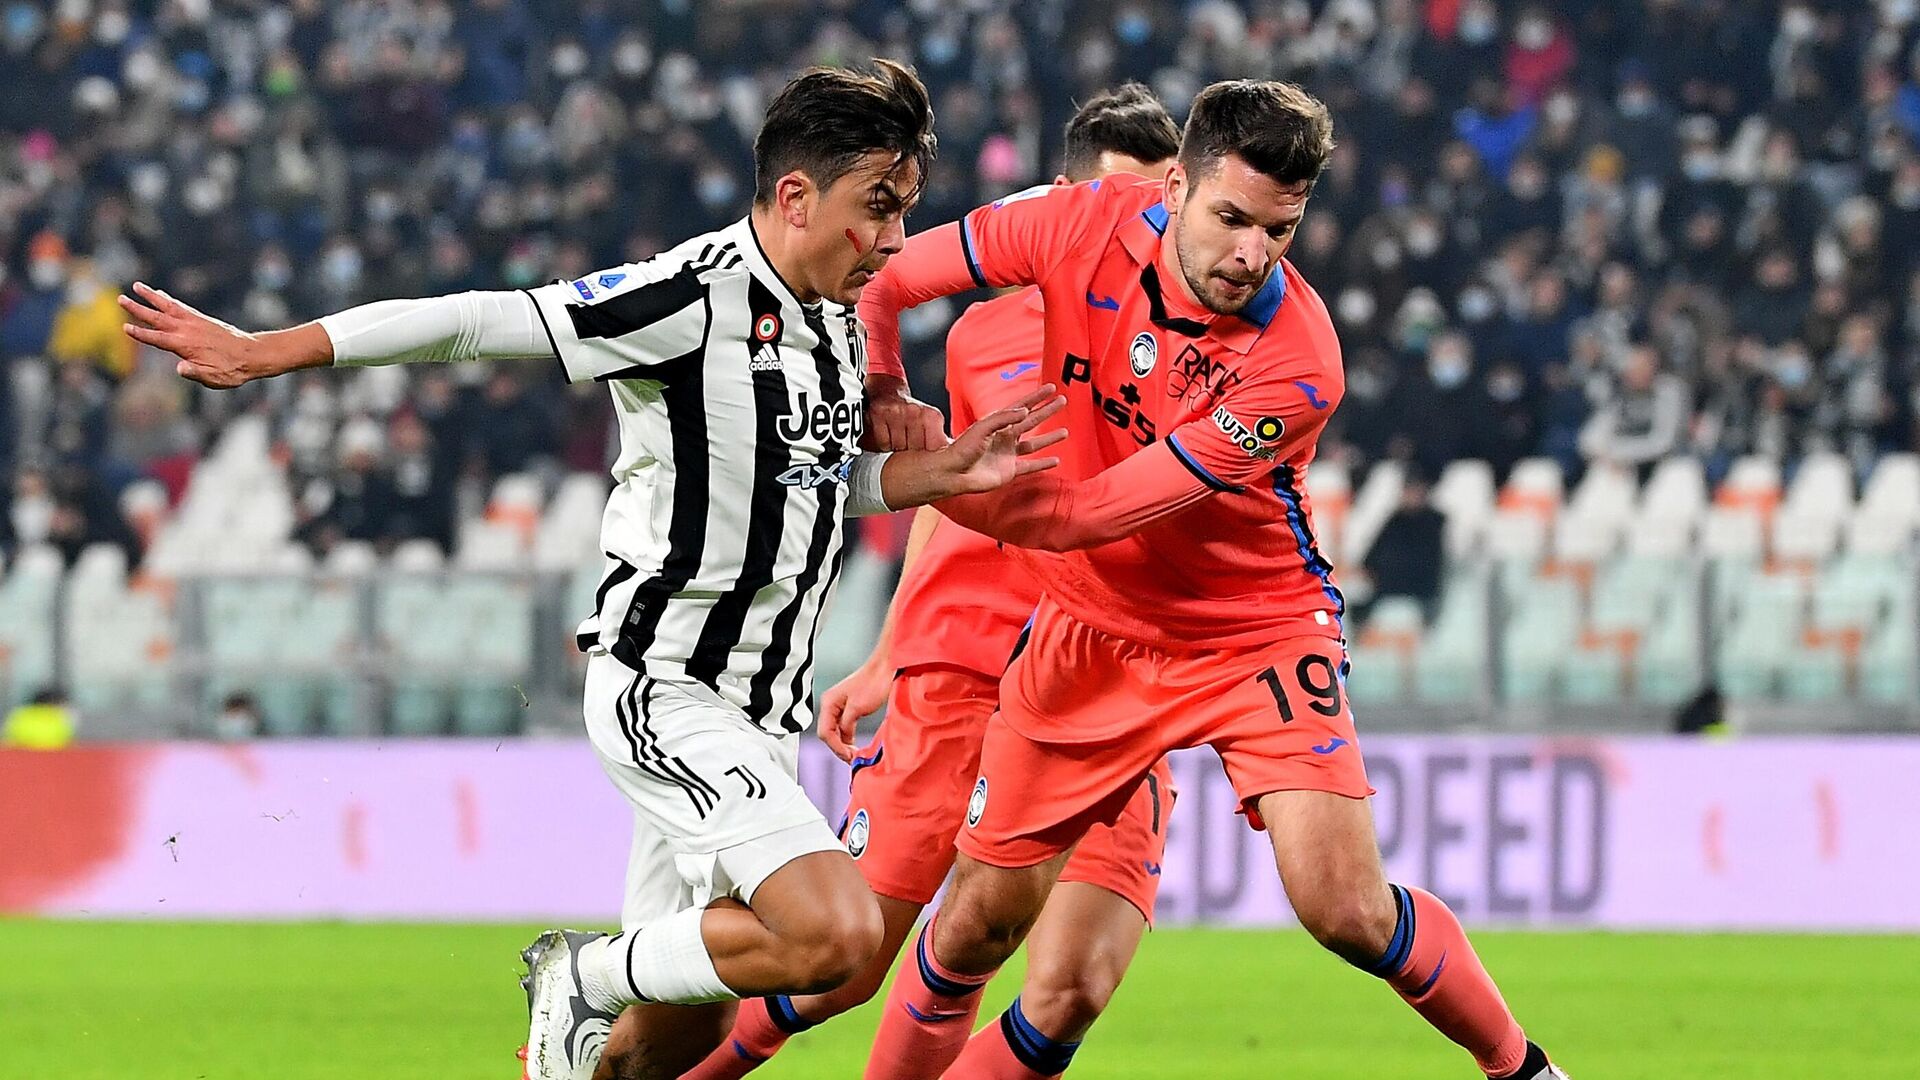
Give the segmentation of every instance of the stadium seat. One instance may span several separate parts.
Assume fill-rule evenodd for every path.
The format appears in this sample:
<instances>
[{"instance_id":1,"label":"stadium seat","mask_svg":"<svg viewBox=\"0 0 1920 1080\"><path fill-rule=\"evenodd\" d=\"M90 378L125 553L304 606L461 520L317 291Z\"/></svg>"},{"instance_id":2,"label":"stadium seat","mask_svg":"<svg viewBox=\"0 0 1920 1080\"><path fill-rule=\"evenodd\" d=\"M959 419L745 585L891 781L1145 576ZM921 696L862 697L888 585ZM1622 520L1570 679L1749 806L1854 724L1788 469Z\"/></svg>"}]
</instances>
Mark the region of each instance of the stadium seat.
<instances>
[{"instance_id":1,"label":"stadium seat","mask_svg":"<svg viewBox=\"0 0 1920 1080\"><path fill-rule=\"evenodd\" d=\"M1703 554L1713 559L1758 559L1764 551L1764 518L1746 509L1717 505L1707 513L1700 537L1700 547Z\"/></svg>"},{"instance_id":2,"label":"stadium seat","mask_svg":"<svg viewBox=\"0 0 1920 1080\"><path fill-rule=\"evenodd\" d=\"M1437 611L1414 659L1414 697L1428 704L1479 704L1486 696L1484 677L1488 662L1490 576L1478 567L1460 566L1447 576Z\"/></svg>"},{"instance_id":3,"label":"stadium seat","mask_svg":"<svg viewBox=\"0 0 1920 1080\"><path fill-rule=\"evenodd\" d=\"M1685 586L1668 593L1659 615L1645 635L1634 665L1634 689L1639 700L1651 704L1676 706L1692 698L1700 690L1703 680L1701 607L1697 588L1690 579Z\"/></svg>"},{"instance_id":4,"label":"stadium seat","mask_svg":"<svg viewBox=\"0 0 1920 1080\"><path fill-rule=\"evenodd\" d=\"M4 676L4 704L10 708L53 686L56 680L55 657L56 598L65 572L59 552L43 544L22 550L0 585L0 671Z\"/></svg>"},{"instance_id":5,"label":"stadium seat","mask_svg":"<svg viewBox=\"0 0 1920 1080\"><path fill-rule=\"evenodd\" d=\"M1577 584L1561 577L1535 580L1526 590L1512 596L1511 616L1501 633L1503 694L1509 702L1536 703L1549 699L1565 659L1575 647L1581 618L1581 599Z\"/></svg>"},{"instance_id":6,"label":"stadium seat","mask_svg":"<svg viewBox=\"0 0 1920 1080\"><path fill-rule=\"evenodd\" d=\"M1487 462L1469 459L1450 462L1430 491L1430 501L1446 518L1445 541L1448 559L1464 559L1477 552L1495 512L1496 490L1493 470Z\"/></svg>"},{"instance_id":7,"label":"stadium seat","mask_svg":"<svg viewBox=\"0 0 1920 1080\"><path fill-rule=\"evenodd\" d=\"M1882 456L1871 474L1862 492L1858 508L1863 515L1920 526L1920 455L1909 453L1895 453Z\"/></svg>"},{"instance_id":8,"label":"stadium seat","mask_svg":"<svg viewBox=\"0 0 1920 1080\"><path fill-rule=\"evenodd\" d=\"M1504 511L1517 511L1530 513L1545 519L1550 518L1558 512L1562 504L1564 493L1564 478L1559 462L1549 458L1528 458L1516 463L1499 497L1499 507Z\"/></svg>"}]
</instances>

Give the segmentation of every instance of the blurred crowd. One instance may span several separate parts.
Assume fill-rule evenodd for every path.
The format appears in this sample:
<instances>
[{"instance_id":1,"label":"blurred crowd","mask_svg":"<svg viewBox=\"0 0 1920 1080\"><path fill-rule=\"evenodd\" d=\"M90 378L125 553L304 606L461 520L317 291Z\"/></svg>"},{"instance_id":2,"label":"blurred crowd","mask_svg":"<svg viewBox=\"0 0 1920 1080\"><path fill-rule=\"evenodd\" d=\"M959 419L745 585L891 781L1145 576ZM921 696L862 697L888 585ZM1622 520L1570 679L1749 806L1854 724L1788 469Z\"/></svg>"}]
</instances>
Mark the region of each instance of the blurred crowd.
<instances>
[{"instance_id":1,"label":"blurred crowd","mask_svg":"<svg viewBox=\"0 0 1920 1080\"><path fill-rule=\"evenodd\" d=\"M741 215L751 193L750 145L766 100L802 64L909 58L934 91L941 148L933 184L910 226L925 227L1056 173L1060 131L1076 100L1131 77L1153 86L1176 112L1209 80L1253 76L1299 80L1331 105L1339 145L1291 256L1333 310L1346 348L1349 394L1323 450L1360 466L1395 457L1431 478L1452 459L1554 456L1573 473L1598 460L1638 467L1670 453L1699 454L1712 470L1747 452L1783 459L1830 447L1866 468L1878 452L1915 446L1920 334L1920 4L1912 0L1560 0L906 0L0 0L0 467L5 543L140 543L128 506L178 498L195 461L235 412L269 415L294 480L303 537L321 549L342 538L450 540L462 501L505 472L604 468L613 432L602 390L564 387L551 364L310 374L220 395L193 389L121 335L114 294L137 277L250 330L284 326L369 299L534 284L641 257ZM957 308L941 301L911 314L905 326L919 382L937 399L941 339Z\"/></svg>"}]
</instances>

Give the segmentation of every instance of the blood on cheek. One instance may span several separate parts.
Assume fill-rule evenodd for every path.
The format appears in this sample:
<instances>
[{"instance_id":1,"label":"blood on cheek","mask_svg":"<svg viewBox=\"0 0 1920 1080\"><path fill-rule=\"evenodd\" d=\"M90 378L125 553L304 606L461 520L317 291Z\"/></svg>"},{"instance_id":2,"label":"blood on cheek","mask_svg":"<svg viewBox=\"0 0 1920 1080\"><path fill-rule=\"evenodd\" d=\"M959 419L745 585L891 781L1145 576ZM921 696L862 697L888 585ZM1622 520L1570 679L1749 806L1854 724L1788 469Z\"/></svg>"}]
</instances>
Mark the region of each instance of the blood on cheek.
<instances>
[{"instance_id":1,"label":"blood on cheek","mask_svg":"<svg viewBox=\"0 0 1920 1080\"><path fill-rule=\"evenodd\" d=\"M857 255L864 256L865 250L858 237L850 227L844 230L844 234L854 249Z\"/></svg>"}]
</instances>

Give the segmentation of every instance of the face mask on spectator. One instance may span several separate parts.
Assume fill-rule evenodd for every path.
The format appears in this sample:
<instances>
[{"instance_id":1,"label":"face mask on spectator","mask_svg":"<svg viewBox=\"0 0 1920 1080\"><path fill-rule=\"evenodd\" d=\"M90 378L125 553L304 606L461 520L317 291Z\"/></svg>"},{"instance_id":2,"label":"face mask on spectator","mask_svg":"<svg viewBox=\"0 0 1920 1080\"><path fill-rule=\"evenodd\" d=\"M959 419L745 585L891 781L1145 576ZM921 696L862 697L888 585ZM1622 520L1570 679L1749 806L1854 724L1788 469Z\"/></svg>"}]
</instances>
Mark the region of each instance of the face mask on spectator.
<instances>
[{"instance_id":1,"label":"face mask on spectator","mask_svg":"<svg viewBox=\"0 0 1920 1080\"><path fill-rule=\"evenodd\" d=\"M1546 48L1551 42L1553 37L1553 26L1548 20L1535 16L1530 16L1522 20L1516 28L1515 41L1522 49L1535 51Z\"/></svg>"},{"instance_id":2,"label":"face mask on spectator","mask_svg":"<svg viewBox=\"0 0 1920 1080\"><path fill-rule=\"evenodd\" d=\"M570 80L578 77L586 71L589 63L589 57L585 49L575 42L566 42L556 47L551 56L551 70L556 77L563 80Z\"/></svg>"},{"instance_id":3,"label":"face mask on spectator","mask_svg":"<svg viewBox=\"0 0 1920 1080\"><path fill-rule=\"evenodd\" d=\"M1493 40L1498 32L1498 24L1496 12L1489 7L1477 6L1467 10L1460 15L1457 25L1458 36L1464 43L1476 46L1485 44Z\"/></svg>"},{"instance_id":4,"label":"face mask on spectator","mask_svg":"<svg viewBox=\"0 0 1920 1080\"><path fill-rule=\"evenodd\" d=\"M1618 99L1617 106L1622 115L1630 117L1643 117L1652 113L1655 106L1655 99L1651 92L1643 85L1637 84L1622 91Z\"/></svg>"},{"instance_id":5,"label":"face mask on spectator","mask_svg":"<svg viewBox=\"0 0 1920 1080\"><path fill-rule=\"evenodd\" d=\"M159 57L151 47L142 47L130 53L122 67L122 80L129 89L143 92L153 87L162 75L162 66Z\"/></svg>"},{"instance_id":6,"label":"face mask on spectator","mask_svg":"<svg viewBox=\"0 0 1920 1080\"><path fill-rule=\"evenodd\" d=\"M1470 287L1461 293L1458 303L1459 315L1463 321L1474 324L1483 323L1494 315L1497 303L1491 291L1480 287Z\"/></svg>"},{"instance_id":7,"label":"face mask on spectator","mask_svg":"<svg viewBox=\"0 0 1920 1080\"><path fill-rule=\"evenodd\" d=\"M257 287L268 291L277 292L286 288L291 283L292 273L290 264L278 259L268 259L257 264L254 273L254 280Z\"/></svg>"},{"instance_id":8,"label":"face mask on spectator","mask_svg":"<svg viewBox=\"0 0 1920 1080\"><path fill-rule=\"evenodd\" d=\"M32 3L20 2L14 4L7 9L5 20L5 42L13 52L23 51L40 36L44 23L40 10Z\"/></svg>"},{"instance_id":9,"label":"face mask on spectator","mask_svg":"<svg viewBox=\"0 0 1920 1080\"><path fill-rule=\"evenodd\" d=\"M1785 389L1790 391L1800 389L1807 384L1811 376L1811 366L1805 356L1790 353L1780 357L1776 362L1774 374L1777 382Z\"/></svg>"},{"instance_id":10,"label":"face mask on spectator","mask_svg":"<svg viewBox=\"0 0 1920 1080\"><path fill-rule=\"evenodd\" d=\"M1690 151L1683 157L1682 170L1689 179L1696 182L1703 182L1715 178L1719 172L1719 158L1713 151Z\"/></svg>"},{"instance_id":11,"label":"face mask on spectator","mask_svg":"<svg viewBox=\"0 0 1920 1080\"><path fill-rule=\"evenodd\" d=\"M1438 353L1432 359L1429 366L1430 376L1437 387L1444 390L1456 388L1464 382L1470 372L1470 367L1464 358L1451 353Z\"/></svg>"},{"instance_id":12,"label":"face mask on spectator","mask_svg":"<svg viewBox=\"0 0 1920 1080\"><path fill-rule=\"evenodd\" d=\"M731 174L723 171L709 171L701 175L696 187L697 195L701 202L710 210L717 211L722 210L731 205L737 194L738 187Z\"/></svg>"},{"instance_id":13,"label":"face mask on spectator","mask_svg":"<svg viewBox=\"0 0 1920 1080\"><path fill-rule=\"evenodd\" d=\"M651 65L651 52L645 40L630 37L622 40L616 47L611 58L612 68L616 74L626 78L636 78L644 74Z\"/></svg>"},{"instance_id":14,"label":"face mask on spectator","mask_svg":"<svg viewBox=\"0 0 1920 1080\"><path fill-rule=\"evenodd\" d=\"M1406 244L1409 251L1417 257L1424 258L1431 257L1441 248L1442 236L1439 227L1432 222L1421 220L1410 226L1406 234Z\"/></svg>"},{"instance_id":15,"label":"face mask on spectator","mask_svg":"<svg viewBox=\"0 0 1920 1080\"><path fill-rule=\"evenodd\" d=\"M931 66L944 66L953 62L959 51L959 42L951 32L943 29L930 32L923 37L921 44L921 57Z\"/></svg>"},{"instance_id":16,"label":"face mask on spectator","mask_svg":"<svg viewBox=\"0 0 1920 1080\"><path fill-rule=\"evenodd\" d=\"M1359 327L1370 323L1377 311L1377 303L1370 291L1355 287L1344 290L1337 301L1337 312L1341 322L1349 326Z\"/></svg>"},{"instance_id":17,"label":"face mask on spectator","mask_svg":"<svg viewBox=\"0 0 1920 1080\"><path fill-rule=\"evenodd\" d=\"M362 260L357 250L350 246L342 245L331 249L322 261L321 272L323 279L329 287L336 289L349 289L359 281L363 267Z\"/></svg>"},{"instance_id":18,"label":"face mask on spectator","mask_svg":"<svg viewBox=\"0 0 1920 1080\"><path fill-rule=\"evenodd\" d=\"M1131 10L1119 16L1114 25L1116 36L1127 45L1138 46L1147 42L1151 35L1152 25L1148 16L1143 12Z\"/></svg>"},{"instance_id":19,"label":"face mask on spectator","mask_svg":"<svg viewBox=\"0 0 1920 1080\"><path fill-rule=\"evenodd\" d=\"M65 266L62 261L55 259L37 259L30 262L28 279L36 290L47 291L59 288L65 279Z\"/></svg>"},{"instance_id":20,"label":"face mask on spectator","mask_svg":"<svg viewBox=\"0 0 1920 1080\"><path fill-rule=\"evenodd\" d=\"M1893 26L1904 26L1912 22L1920 11L1920 4L1913 0L1881 0L1882 21Z\"/></svg>"},{"instance_id":21,"label":"face mask on spectator","mask_svg":"<svg viewBox=\"0 0 1920 1080\"><path fill-rule=\"evenodd\" d=\"M123 43L129 35L131 27L130 19L126 12L118 9L103 11L96 22L94 29L94 39L100 44L108 46L117 46Z\"/></svg>"},{"instance_id":22,"label":"face mask on spectator","mask_svg":"<svg viewBox=\"0 0 1920 1080\"><path fill-rule=\"evenodd\" d=\"M1487 389L1489 397L1497 403L1509 404L1521 398L1524 387L1523 381L1517 372L1507 369L1501 369L1488 378Z\"/></svg>"}]
</instances>

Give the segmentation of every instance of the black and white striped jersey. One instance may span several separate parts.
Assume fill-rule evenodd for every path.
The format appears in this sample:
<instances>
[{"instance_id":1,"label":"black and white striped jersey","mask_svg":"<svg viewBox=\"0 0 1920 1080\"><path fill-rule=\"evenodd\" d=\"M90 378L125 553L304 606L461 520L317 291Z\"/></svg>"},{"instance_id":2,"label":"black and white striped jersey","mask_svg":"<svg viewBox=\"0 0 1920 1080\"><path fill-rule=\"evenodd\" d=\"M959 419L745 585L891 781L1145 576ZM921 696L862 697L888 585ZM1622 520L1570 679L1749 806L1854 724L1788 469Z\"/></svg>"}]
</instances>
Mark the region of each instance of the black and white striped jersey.
<instances>
[{"instance_id":1,"label":"black and white striped jersey","mask_svg":"<svg viewBox=\"0 0 1920 1080\"><path fill-rule=\"evenodd\" d=\"M705 687L769 732L797 732L810 725L815 635L842 564L846 483L863 427L864 334L851 309L829 302L801 304L769 264L747 219L695 238L646 261L530 290L569 380L606 382L615 402L621 445L601 535L607 562L594 613L579 628L582 650L598 647L656 680Z\"/></svg>"}]
</instances>

